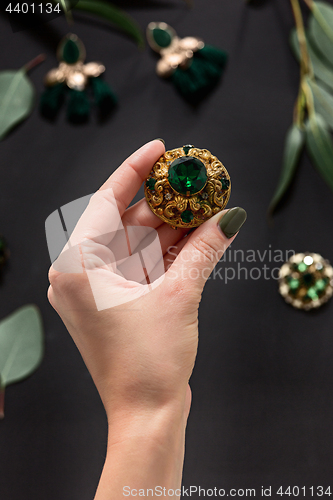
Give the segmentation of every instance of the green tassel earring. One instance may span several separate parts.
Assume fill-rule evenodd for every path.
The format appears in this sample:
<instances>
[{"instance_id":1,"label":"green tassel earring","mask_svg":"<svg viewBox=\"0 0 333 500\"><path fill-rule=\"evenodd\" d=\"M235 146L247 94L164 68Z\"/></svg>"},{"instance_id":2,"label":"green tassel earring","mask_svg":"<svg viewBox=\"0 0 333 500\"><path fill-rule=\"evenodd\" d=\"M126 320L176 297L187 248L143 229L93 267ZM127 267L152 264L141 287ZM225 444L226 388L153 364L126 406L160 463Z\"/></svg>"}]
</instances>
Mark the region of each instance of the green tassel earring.
<instances>
[{"instance_id":1,"label":"green tassel earring","mask_svg":"<svg viewBox=\"0 0 333 500\"><path fill-rule=\"evenodd\" d=\"M45 117L52 120L55 119L63 103L67 93L69 93L69 100L67 110L67 119L71 122L76 124L85 122L89 119L91 108L90 93L93 97L93 103L98 107L100 118L106 118L113 109L117 102L117 98L109 86L101 77L105 70L105 66L97 62L92 62L84 64L86 53L85 48L81 40L75 34L68 34L60 43L57 53L59 64L58 68L53 69L46 74L45 81L46 89L41 97L40 108L41 114Z\"/></svg>"},{"instance_id":2,"label":"green tassel earring","mask_svg":"<svg viewBox=\"0 0 333 500\"><path fill-rule=\"evenodd\" d=\"M200 39L192 37L179 38L172 27L163 22L159 23L151 22L147 28L147 40L152 49L160 54L161 58L157 64L156 70L158 75L165 78L170 78L173 83L184 98L192 104L197 104L216 86L220 79L225 68L228 56L226 52L212 46L207 45Z\"/></svg>"}]
</instances>

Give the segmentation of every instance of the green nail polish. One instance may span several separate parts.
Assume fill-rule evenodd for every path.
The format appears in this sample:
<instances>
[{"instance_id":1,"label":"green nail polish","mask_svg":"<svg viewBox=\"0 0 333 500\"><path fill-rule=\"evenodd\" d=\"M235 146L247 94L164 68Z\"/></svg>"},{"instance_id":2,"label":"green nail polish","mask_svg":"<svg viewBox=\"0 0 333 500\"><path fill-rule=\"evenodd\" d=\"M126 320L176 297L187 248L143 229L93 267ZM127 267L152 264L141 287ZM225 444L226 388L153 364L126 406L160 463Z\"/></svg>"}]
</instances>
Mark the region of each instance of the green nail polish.
<instances>
[{"instance_id":1,"label":"green nail polish","mask_svg":"<svg viewBox=\"0 0 333 500\"><path fill-rule=\"evenodd\" d=\"M158 140L161 141L165 146L165 141L161 138L158 138L154 140Z\"/></svg>"},{"instance_id":2,"label":"green nail polish","mask_svg":"<svg viewBox=\"0 0 333 500\"><path fill-rule=\"evenodd\" d=\"M244 208L236 207L231 209L220 219L218 223L221 229L225 236L229 239L235 235L240 229L246 220L247 214Z\"/></svg>"}]
</instances>

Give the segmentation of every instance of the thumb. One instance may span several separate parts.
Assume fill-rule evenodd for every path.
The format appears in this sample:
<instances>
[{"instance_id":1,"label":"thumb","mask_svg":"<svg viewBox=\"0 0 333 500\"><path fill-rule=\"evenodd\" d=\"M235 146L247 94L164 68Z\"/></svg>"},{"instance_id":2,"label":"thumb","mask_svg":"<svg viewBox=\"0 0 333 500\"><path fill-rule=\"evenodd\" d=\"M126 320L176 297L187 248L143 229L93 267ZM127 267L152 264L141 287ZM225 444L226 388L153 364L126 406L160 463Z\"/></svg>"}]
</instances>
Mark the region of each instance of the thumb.
<instances>
[{"instance_id":1,"label":"thumb","mask_svg":"<svg viewBox=\"0 0 333 500\"><path fill-rule=\"evenodd\" d=\"M167 272L165 278L173 281L182 280L184 287L189 286L193 290L194 286L200 293L201 292L209 276L218 262L222 257L225 251L230 245L236 237L238 232L246 220L247 216L246 211L242 208L236 207L217 214L197 228L193 233L185 239L186 243Z\"/></svg>"}]
</instances>

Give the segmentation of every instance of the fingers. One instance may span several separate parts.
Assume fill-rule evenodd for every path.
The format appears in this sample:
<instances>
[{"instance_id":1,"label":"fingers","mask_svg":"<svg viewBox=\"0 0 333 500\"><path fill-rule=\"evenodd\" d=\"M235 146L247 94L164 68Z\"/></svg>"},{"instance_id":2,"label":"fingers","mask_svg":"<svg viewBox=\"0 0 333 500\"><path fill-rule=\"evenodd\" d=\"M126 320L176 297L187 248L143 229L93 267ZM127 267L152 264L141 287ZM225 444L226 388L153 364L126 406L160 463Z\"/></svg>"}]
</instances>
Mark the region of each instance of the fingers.
<instances>
[{"instance_id":1,"label":"fingers","mask_svg":"<svg viewBox=\"0 0 333 500\"><path fill-rule=\"evenodd\" d=\"M130 246L130 256L122 261L117 263L117 268L120 273L129 279L144 282L146 276L142 277L136 273L134 278L133 270L142 269L142 265L137 264L138 259L143 259L145 272L149 276L149 281L153 281L160 277L165 271L163 256L169 247L174 245L185 236L188 230L179 228L176 231L165 223L156 230L148 227L130 226L127 227L127 240Z\"/></svg>"},{"instance_id":2,"label":"fingers","mask_svg":"<svg viewBox=\"0 0 333 500\"><path fill-rule=\"evenodd\" d=\"M160 218L155 215L149 207L145 197L135 204L127 209L124 215L122 220L124 226L145 226L156 229L164 223Z\"/></svg>"},{"instance_id":3,"label":"fingers","mask_svg":"<svg viewBox=\"0 0 333 500\"><path fill-rule=\"evenodd\" d=\"M89 204L77 224L71 236L70 240L71 246L76 245L87 239L98 239L99 243L107 245L115 235L118 230L123 228L123 224L121 219L127 207L139 189L143 181L148 175L154 164L164 152L165 149L163 143L159 140L155 140L148 143L134 153L120 166L91 198Z\"/></svg>"},{"instance_id":4,"label":"fingers","mask_svg":"<svg viewBox=\"0 0 333 500\"><path fill-rule=\"evenodd\" d=\"M100 190L112 188L119 208L120 215L121 217L151 170L155 162L164 154L165 150L164 144L158 139L156 139L146 144L130 156L110 177L102 186Z\"/></svg>"},{"instance_id":5,"label":"fingers","mask_svg":"<svg viewBox=\"0 0 333 500\"><path fill-rule=\"evenodd\" d=\"M237 207L217 214L200 226L180 243L184 246L183 247L166 273L166 281L173 282L181 280L185 287L189 286L192 290L196 289L200 294L205 283L215 266L222 257L225 251L236 237L239 230L246 220L246 212L241 208Z\"/></svg>"}]
</instances>

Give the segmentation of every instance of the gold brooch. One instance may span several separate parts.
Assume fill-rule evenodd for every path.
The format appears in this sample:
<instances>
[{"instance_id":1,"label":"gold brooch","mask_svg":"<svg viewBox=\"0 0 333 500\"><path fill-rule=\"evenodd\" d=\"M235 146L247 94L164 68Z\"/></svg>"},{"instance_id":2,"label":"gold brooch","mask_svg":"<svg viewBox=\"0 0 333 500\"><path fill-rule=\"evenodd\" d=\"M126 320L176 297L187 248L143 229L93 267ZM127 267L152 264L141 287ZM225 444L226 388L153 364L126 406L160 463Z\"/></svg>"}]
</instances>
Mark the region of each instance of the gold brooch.
<instances>
[{"instance_id":1,"label":"gold brooch","mask_svg":"<svg viewBox=\"0 0 333 500\"><path fill-rule=\"evenodd\" d=\"M299 253L294 255L281 267L279 275L279 291L286 301L296 308L301 309L308 310L319 307L329 300L333 293L333 269L329 262L320 255L315 253Z\"/></svg>"},{"instance_id":2,"label":"gold brooch","mask_svg":"<svg viewBox=\"0 0 333 500\"><path fill-rule=\"evenodd\" d=\"M217 213L224 209L228 202L231 190L230 176L222 163L206 149L199 149L190 144L182 147L165 152L155 164L145 183L145 196L151 210L162 220L174 228L180 227L187 228L197 227Z\"/></svg>"}]
</instances>

